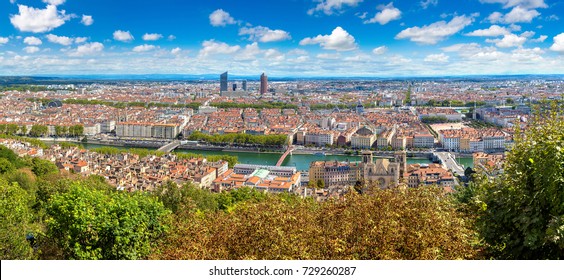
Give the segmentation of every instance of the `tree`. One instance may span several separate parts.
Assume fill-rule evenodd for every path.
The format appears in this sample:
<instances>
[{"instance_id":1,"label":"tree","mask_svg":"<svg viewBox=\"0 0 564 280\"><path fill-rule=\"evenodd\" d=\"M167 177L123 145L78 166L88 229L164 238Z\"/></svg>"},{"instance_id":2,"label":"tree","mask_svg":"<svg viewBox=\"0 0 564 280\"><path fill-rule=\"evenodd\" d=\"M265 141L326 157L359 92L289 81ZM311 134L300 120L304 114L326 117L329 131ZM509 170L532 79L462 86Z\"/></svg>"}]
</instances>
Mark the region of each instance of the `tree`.
<instances>
[{"instance_id":1,"label":"tree","mask_svg":"<svg viewBox=\"0 0 564 280\"><path fill-rule=\"evenodd\" d=\"M351 191L343 200L329 200L320 204L311 199L303 199L290 195L268 195L263 201L240 203L230 211L195 213L188 217L176 221L175 227L150 258L161 259L333 259L455 259L476 257L478 252L473 245L476 235L470 228L463 216L457 211L452 199L439 188L423 187L403 190L395 189L381 190L377 188L369 195L359 195Z\"/></svg>"},{"instance_id":2,"label":"tree","mask_svg":"<svg viewBox=\"0 0 564 280\"><path fill-rule=\"evenodd\" d=\"M325 183L324 180L320 179L318 179L316 183L316 187L320 189L323 189L325 187Z\"/></svg>"},{"instance_id":3,"label":"tree","mask_svg":"<svg viewBox=\"0 0 564 280\"><path fill-rule=\"evenodd\" d=\"M9 183L0 179L0 220L2 221L0 224L0 258L4 260L9 259L30 259L34 258L33 250L26 238L27 234L33 232L33 228L31 224L33 215L29 205L33 199L26 191L19 187L17 183Z\"/></svg>"},{"instance_id":4,"label":"tree","mask_svg":"<svg viewBox=\"0 0 564 280\"><path fill-rule=\"evenodd\" d=\"M485 175L479 176L476 184L472 188L473 192L470 205L478 214L478 227L483 238L490 246L490 252L493 257L505 259L559 259L564 258L564 119L561 114L562 108L554 108L549 112L539 113L533 120L526 132L522 133L517 129L515 137L515 144L507 156L503 175L491 182Z\"/></svg>"},{"instance_id":5,"label":"tree","mask_svg":"<svg viewBox=\"0 0 564 280\"><path fill-rule=\"evenodd\" d=\"M49 161L35 157L32 160L32 170L35 175L40 177L46 175L50 173L57 173L58 169L56 165Z\"/></svg>"},{"instance_id":6,"label":"tree","mask_svg":"<svg viewBox=\"0 0 564 280\"><path fill-rule=\"evenodd\" d=\"M46 135L48 132L48 127L44 125L33 125L30 131L29 132L30 135L34 137L38 137Z\"/></svg>"},{"instance_id":7,"label":"tree","mask_svg":"<svg viewBox=\"0 0 564 280\"><path fill-rule=\"evenodd\" d=\"M5 158L1 158L0 156L0 175L3 174L5 174L11 172L15 169L14 165L7 159Z\"/></svg>"},{"instance_id":8,"label":"tree","mask_svg":"<svg viewBox=\"0 0 564 280\"><path fill-rule=\"evenodd\" d=\"M137 192L132 194L122 192L98 190L85 187L79 182L74 182L66 193L52 195L47 208L47 212L50 217L47 222L49 236L55 239L63 251L66 258L71 259L144 259L150 252L152 242L163 236L167 227L169 212L157 199L146 194Z\"/></svg>"}]
</instances>

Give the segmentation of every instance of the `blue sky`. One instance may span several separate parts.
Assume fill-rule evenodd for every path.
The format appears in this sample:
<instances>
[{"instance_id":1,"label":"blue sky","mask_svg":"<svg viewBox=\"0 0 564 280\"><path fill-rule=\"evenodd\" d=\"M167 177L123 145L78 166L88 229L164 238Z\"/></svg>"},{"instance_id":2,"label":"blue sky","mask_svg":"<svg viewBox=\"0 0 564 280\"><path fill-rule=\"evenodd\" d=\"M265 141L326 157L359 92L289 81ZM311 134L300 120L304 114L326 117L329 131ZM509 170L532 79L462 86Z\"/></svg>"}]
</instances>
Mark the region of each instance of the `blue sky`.
<instances>
[{"instance_id":1,"label":"blue sky","mask_svg":"<svg viewBox=\"0 0 564 280\"><path fill-rule=\"evenodd\" d=\"M218 73L228 70L233 74L254 75L265 72L272 76L370 76L375 77L492 74L564 74L564 2L555 0L417 0L413 1L333 0L248 0L216 0L194 1L170 0L151 1L89 0L0 0L0 75L153 74L203 74Z\"/></svg>"}]
</instances>

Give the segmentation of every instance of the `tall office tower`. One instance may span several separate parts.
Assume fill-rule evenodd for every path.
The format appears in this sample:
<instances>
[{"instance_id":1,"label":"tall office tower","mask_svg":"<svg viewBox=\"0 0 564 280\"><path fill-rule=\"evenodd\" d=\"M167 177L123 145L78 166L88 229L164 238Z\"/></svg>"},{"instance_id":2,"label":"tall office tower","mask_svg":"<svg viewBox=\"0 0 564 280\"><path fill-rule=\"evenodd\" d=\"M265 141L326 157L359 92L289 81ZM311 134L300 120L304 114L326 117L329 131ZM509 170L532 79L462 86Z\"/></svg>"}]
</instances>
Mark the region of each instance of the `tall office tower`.
<instances>
[{"instance_id":1,"label":"tall office tower","mask_svg":"<svg viewBox=\"0 0 564 280\"><path fill-rule=\"evenodd\" d=\"M237 90L237 85L238 84L234 83L232 85L232 90L235 91Z\"/></svg>"},{"instance_id":2,"label":"tall office tower","mask_svg":"<svg viewBox=\"0 0 564 280\"><path fill-rule=\"evenodd\" d=\"M220 75L220 92L224 92L228 91L228 73L227 71Z\"/></svg>"},{"instance_id":3,"label":"tall office tower","mask_svg":"<svg viewBox=\"0 0 564 280\"><path fill-rule=\"evenodd\" d=\"M248 81L244 80L242 82L242 89L243 91L247 91L247 82Z\"/></svg>"},{"instance_id":4,"label":"tall office tower","mask_svg":"<svg viewBox=\"0 0 564 280\"><path fill-rule=\"evenodd\" d=\"M265 94L268 90L268 78L263 72L262 75L260 77L260 94Z\"/></svg>"}]
</instances>

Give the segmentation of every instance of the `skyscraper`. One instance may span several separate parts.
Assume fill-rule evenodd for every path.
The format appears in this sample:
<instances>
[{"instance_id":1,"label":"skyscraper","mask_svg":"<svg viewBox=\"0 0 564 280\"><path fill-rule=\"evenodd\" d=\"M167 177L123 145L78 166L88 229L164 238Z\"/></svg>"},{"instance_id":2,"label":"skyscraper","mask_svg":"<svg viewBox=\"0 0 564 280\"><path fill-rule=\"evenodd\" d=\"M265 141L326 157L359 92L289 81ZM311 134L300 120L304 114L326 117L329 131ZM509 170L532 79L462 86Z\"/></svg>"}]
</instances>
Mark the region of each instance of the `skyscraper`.
<instances>
[{"instance_id":1,"label":"skyscraper","mask_svg":"<svg viewBox=\"0 0 564 280\"><path fill-rule=\"evenodd\" d=\"M235 83L233 83L232 86L233 91L236 91L237 89L237 84Z\"/></svg>"},{"instance_id":2,"label":"skyscraper","mask_svg":"<svg viewBox=\"0 0 564 280\"><path fill-rule=\"evenodd\" d=\"M228 73L227 71L220 75L220 92L224 92L228 91Z\"/></svg>"},{"instance_id":3,"label":"skyscraper","mask_svg":"<svg viewBox=\"0 0 564 280\"><path fill-rule=\"evenodd\" d=\"M260 93L261 95L266 93L268 90L268 78L263 72L262 75L260 77Z\"/></svg>"},{"instance_id":4,"label":"skyscraper","mask_svg":"<svg viewBox=\"0 0 564 280\"><path fill-rule=\"evenodd\" d=\"M243 91L247 91L247 82L248 81L244 80L242 82L242 89Z\"/></svg>"}]
</instances>

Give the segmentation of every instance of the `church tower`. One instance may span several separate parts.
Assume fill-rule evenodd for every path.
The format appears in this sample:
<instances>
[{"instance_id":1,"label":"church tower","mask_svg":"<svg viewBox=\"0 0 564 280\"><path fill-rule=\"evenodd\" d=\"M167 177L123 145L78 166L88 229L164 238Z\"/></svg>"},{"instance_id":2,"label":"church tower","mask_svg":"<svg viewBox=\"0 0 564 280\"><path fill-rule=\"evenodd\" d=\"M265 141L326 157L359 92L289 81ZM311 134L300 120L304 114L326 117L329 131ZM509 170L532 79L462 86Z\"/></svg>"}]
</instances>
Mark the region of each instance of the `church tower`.
<instances>
[{"instance_id":1,"label":"church tower","mask_svg":"<svg viewBox=\"0 0 564 280\"><path fill-rule=\"evenodd\" d=\"M404 151L398 151L394 153L394 158L396 163L397 162L399 165L399 170L400 178L403 178L406 171L407 171L406 156L406 152Z\"/></svg>"},{"instance_id":2,"label":"church tower","mask_svg":"<svg viewBox=\"0 0 564 280\"><path fill-rule=\"evenodd\" d=\"M371 151L363 151L362 154L362 163L366 165L367 164L373 163L373 155Z\"/></svg>"}]
</instances>

